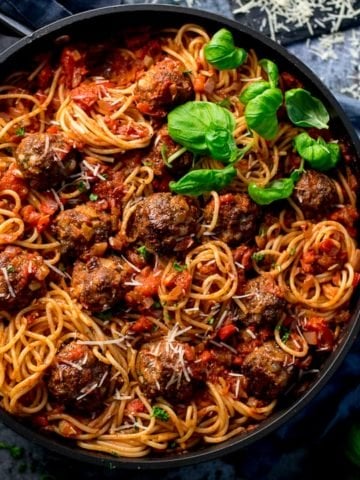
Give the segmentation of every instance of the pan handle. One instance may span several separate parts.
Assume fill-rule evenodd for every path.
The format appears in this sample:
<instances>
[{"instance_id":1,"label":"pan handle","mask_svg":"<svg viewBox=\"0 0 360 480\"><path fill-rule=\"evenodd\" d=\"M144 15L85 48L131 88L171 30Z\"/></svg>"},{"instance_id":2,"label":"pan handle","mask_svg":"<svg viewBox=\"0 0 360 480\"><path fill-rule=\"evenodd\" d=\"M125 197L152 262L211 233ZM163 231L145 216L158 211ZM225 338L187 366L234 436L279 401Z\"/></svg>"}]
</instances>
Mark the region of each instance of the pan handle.
<instances>
[{"instance_id":1,"label":"pan handle","mask_svg":"<svg viewBox=\"0 0 360 480\"><path fill-rule=\"evenodd\" d=\"M33 32L31 29L25 26L19 22L8 16L0 12L0 23L16 34L22 36L27 36L32 34Z\"/></svg>"}]
</instances>

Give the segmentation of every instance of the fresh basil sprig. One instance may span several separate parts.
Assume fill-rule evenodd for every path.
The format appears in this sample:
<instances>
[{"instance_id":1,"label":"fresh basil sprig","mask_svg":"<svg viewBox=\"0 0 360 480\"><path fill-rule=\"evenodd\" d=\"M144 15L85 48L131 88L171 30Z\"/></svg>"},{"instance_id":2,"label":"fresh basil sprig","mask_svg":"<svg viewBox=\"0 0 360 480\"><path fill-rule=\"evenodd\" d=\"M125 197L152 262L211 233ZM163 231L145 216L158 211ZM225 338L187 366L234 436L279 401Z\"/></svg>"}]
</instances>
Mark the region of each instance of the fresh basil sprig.
<instances>
[{"instance_id":1,"label":"fresh basil sprig","mask_svg":"<svg viewBox=\"0 0 360 480\"><path fill-rule=\"evenodd\" d=\"M168 127L169 135L178 143L185 147L190 151L196 154L203 155L208 155L217 160L227 163L235 161L241 153L237 147L234 137L235 121L233 114L228 110L216 104L210 102L196 101L190 101L177 107L168 114Z\"/></svg>"},{"instance_id":2,"label":"fresh basil sprig","mask_svg":"<svg viewBox=\"0 0 360 480\"><path fill-rule=\"evenodd\" d=\"M328 129L329 115L323 103L317 98L312 96L310 92L301 88L294 88L296 89L291 89L285 92L285 105L289 119L297 126L304 127L314 127L320 129Z\"/></svg>"},{"instance_id":3,"label":"fresh basil sprig","mask_svg":"<svg viewBox=\"0 0 360 480\"><path fill-rule=\"evenodd\" d=\"M315 140L305 132L304 132L294 137L294 145L296 150L302 158L308 162L312 168L321 171L326 171L335 167L340 159L340 148L338 144L325 142L321 137Z\"/></svg>"},{"instance_id":4,"label":"fresh basil sprig","mask_svg":"<svg viewBox=\"0 0 360 480\"><path fill-rule=\"evenodd\" d=\"M262 80L254 82L243 91L239 97L240 101L246 105L245 110L245 119L248 127L253 130L266 139L270 140L275 136L278 130L278 126L277 111L281 105L283 100L283 96L281 91L277 86L279 79L279 74L277 65L269 59L263 59L259 62L268 77L268 81Z\"/></svg>"},{"instance_id":5,"label":"fresh basil sprig","mask_svg":"<svg viewBox=\"0 0 360 480\"><path fill-rule=\"evenodd\" d=\"M278 124L277 111L282 103L283 99L281 90L277 88L270 88L265 90L265 91L248 102L245 109L245 117L248 127L256 132L264 138L269 140L274 138L278 130Z\"/></svg>"},{"instance_id":6,"label":"fresh basil sprig","mask_svg":"<svg viewBox=\"0 0 360 480\"><path fill-rule=\"evenodd\" d=\"M235 46L233 37L230 31L224 28L223 28L214 34L209 43L205 46L204 51L205 57L208 62L219 70L232 69L236 68L242 64L247 59L247 53L243 48L239 48Z\"/></svg>"},{"instance_id":7,"label":"fresh basil sprig","mask_svg":"<svg viewBox=\"0 0 360 480\"><path fill-rule=\"evenodd\" d=\"M265 81L256 81L252 83L249 84L242 92L239 97L239 99L242 103L246 105L247 104L253 99L262 94L262 93L270 88L270 83L264 80Z\"/></svg>"},{"instance_id":8,"label":"fresh basil sprig","mask_svg":"<svg viewBox=\"0 0 360 480\"><path fill-rule=\"evenodd\" d=\"M288 198L292 195L295 185L298 180L303 172L303 165L300 168L293 171L288 178L282 178L274 180L265 186L264 187L256 185L255 183L250 183L248 186L248 194L257 204L262 205L267 205L275 201Z\"/></svg>"},{"instance_id":9,"label":"fresh basil sprig","mask_svg":"<svg viewBox=\"0 0 360 480\"><path fill-rule=\"evenodd\" d=\"M276 64L270 60L265 58L259 61L260 66L261 66L266 73L267 73L271 89L272 88L276 88L278 84L279 78L279 73L278 68Z\"/></svg>"},{"instance_id":10,"label":"fresh basil sprig","mask_svg":"<svg viewBox=\"0 0 360 480\"><path fill-rule=\"evenodd\" d=\"M176 182L170 182L169 187L172 192L185 195L197 196L214 190L218 191L230 184L236 175L236 170L233 165L229 165L222 169L199 169L190 171Z\"/></svg>"}]
</instances>

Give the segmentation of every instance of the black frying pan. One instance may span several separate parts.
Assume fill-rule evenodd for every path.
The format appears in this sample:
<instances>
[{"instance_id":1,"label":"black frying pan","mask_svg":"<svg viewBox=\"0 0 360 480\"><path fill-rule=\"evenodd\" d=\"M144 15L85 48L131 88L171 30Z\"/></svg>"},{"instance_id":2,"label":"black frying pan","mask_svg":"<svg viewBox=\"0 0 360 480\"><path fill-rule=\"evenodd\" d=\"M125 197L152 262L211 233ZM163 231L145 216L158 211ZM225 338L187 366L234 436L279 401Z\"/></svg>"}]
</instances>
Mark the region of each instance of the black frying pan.
<instances>
[{"instance_id":1,"label":"black frying pan","mask_svg":"<svg viewBox=\"0 0 360 480\"><path fill-rule=\"evenodd\" d=\"M59 41L59 37L69 36L73 39L93 39L97 32L110 35L126 27L139 25L176 26L186 23L200 23L212 33L224 26L233 32L235 42L247 48L254 48L260 56L268 57L278 64L280 70L291 71L313 94L324 102L339 135L347 135L360 160L360 142L349 120L332 94L304 64L279 45L257 32L253 31L238 23L218 15L181 7L152 5L135 5L102 8L81 13L56 22L28 35L0 54L1 75L4 76L13 69L21 69L24 62L38 51L50 50ZM168 468L197 463L231 453L260 439L285 423L305 406L324 386L339 366L353 343L360 328L360 299L352 305L354 313L336 349L323 364L317 377L300 398L289 403L285 401L278 411L251 432L238 436L218 445L211 445L195 451L179 455L151 457L136 459L113 457L109 455L82 450L70 441L40 433L0 409L0 420L14 431L52 451L72 459L100 465L116 465L126 468Z\"/></svg>"}]
</instances>

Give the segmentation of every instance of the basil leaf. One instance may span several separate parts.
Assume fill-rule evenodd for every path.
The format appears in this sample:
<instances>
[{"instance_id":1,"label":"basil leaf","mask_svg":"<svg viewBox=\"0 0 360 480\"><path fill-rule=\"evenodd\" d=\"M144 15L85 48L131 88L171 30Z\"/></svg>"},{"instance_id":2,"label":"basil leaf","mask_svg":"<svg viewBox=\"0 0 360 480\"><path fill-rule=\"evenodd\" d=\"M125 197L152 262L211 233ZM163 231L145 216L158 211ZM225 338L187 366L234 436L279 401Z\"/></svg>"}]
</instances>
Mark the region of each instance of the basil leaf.
<instances>
[{"instance_id":1,"label":"basil leaf","mask_svg":"<svg viewBox=\"0 0 360 480\"><path fill-rule=\"evenodd\" d=\"M278 126L277 111L282 103L282 93L280 89L271 88L266 90L261 94L249 101L245 109L245 117L248 127L253 130L266 139L273 139L278 130Z\"/></svg>"},{"instance_id":2,"label":"basil leaf","mask_svg":"<svg viewBox=\"0 0 360 480\"><path fill-rule=\"evenodd\" d=\"M289 119L297 126L304 127L314 127L319 129L328 128L328 124L330 117L324 105L320 100L313 96L306 90L299 88L292 89L285 92L285 105Z\"/></svg>"},{"instance_id":3,"label":"basil leaf","mask_svg":"<svg viewBox=\"0 0 360 480\"><path fill-rule=\"evenodd\" d=\"M294 187L294 182L292 178L283 178L272 181L264 187L259 186L254 183L250 183L248 186L248 194L257 204L262 205L267 205L277 200L284 199L290 197L293 191Z\"/></svg>"},{"instance_id":4,"label":"basil leaf","mask_svg":"<svg viewBox=\"0 0 360 480\"><path fill-rule=\"evenodd\" d=\"M235 119L231 112L220 106L210 102L191 101L177 107L168 114L168 131L173 140L182 145L188 150L196 154L203 155L208 155L215 159L225 162L234 161L238 155L238 151L233 134L235 129Z\"/></svg>"},{"instance_id":5,"label":"basil leaf","mask_svg":"<svg viewBox=\"0 0 360 480\"><path fill-rule=\"evenodd\" d=\"M193 170L189 172L176 182L170 182L169 187L171 191L180 194L196 196L215 190L218 191L230 184L236 175L236 169L231 165L229 165L223 169L203 169Z\"/></svg>"},{"instance_id":6,"label":"basil leaf","mask_svg":"<svg viewBox=\"0 0 360 480\"><path fill-rule=\"evenodd\" d=\"M316 140L310 137L305 131L294 138L294 145L296 150L302 158L308 162L312 168L321 171L326 171L335 167L340 159L340 148L338 144L332 143L327 143L320 137Z\"/></svg>"},{"instance_id":7,"label":"basil leaf","mask_svg":"<svg viewBox=\"0 0 360 480\"><path fill-rule=\"evenodd\" d=\"M263 59L259 61L259 63L264 70L268 75L268 77L271 88L276 88L278 84L279 78L279 73L277 65L275 63L268 59Z\"/></svg>"},{"instance_id":8,"label":"basil leaf","mask_svg":"<svg viewBox=\"0 0 360 480\"><path fill-rule=\"evenodd\" d=\"M242 92L239 97L239 99L242 103L246 105L249 101L261 94L266 90L270 89L270 83L265 81L255 81L257 82L250 83Z\"/></svg>"},{"instance_id":9,"label":"basil leaf","mask_svg":"<svg viewBox=\"0 0 360 480\"><path fill-rule=\"evenodd\" d=\"M236 68L242 64L247 58L247 54L244 49L236 47L231 32L224 28L214 34L209 43L205 46L204 51L205 57L208 62L220 70L231 69Z\"/></svg>"}]
</instances>

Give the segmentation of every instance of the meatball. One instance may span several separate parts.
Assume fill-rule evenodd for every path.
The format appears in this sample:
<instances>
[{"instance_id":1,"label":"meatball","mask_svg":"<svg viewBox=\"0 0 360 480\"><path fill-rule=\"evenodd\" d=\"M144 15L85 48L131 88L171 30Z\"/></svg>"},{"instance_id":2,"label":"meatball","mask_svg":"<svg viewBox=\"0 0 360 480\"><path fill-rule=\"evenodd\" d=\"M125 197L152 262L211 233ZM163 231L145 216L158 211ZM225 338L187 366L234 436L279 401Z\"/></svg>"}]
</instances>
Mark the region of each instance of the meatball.
<instances>
[{"instance_id":1,"label":"meatball","mask_svg":"<svg viewBox=\"0 0 360 480\"><path fill-rule=\"evenodd\" d=\"M78 299L81 304L88 310L92 312L101 312L109 309L117 303L123 295L122 287L123 277L123 263L119 257L114 255L106 258L91 257L86 263L80 261L76 261L73 271L71 292L73 297Z\"/></svg>"},{"instance_id":2,"label":"meatball","mask_svg":"<svg viewBox=\"0 0 360 480\"><path fill-rule=\"evenodd\" d=\"M247 379L247 389L248 393L260 399L269 400L275 399L285 390L288 385L293 373L293 366L285 366L291 364L291 356L282 351L274 341L269 341L256 348L245 357L242 367L242 371Z\"/></svg>"},{"instance_id":3,"label":"meatball","mask_svg":"<svg viewBox=\"0 0 360 480\"><path fill-rule=\"evenodd\" d=\"M198 221L200 217L200 210L195 200L191 198L180 195L174 195L167 192L165 193L156 193L147 197L139 203L135 212L132 238L139 239L146 247L150 251L167 254L185 251L193 244L193 236L198 230Z\"/></svg>"},{"instance_id":4,"label":"meatball","mask_svg":"<svg viewBox=\"0 0 360 480\"><path fill-rule=\"evenodd\" d=\"M245 242L253 238L257 230L261 211L259 206L254 202L250 198L247 194L243 193L232 194L231 193L220 195L220 206L217 223L214 232L219 239L232 246ZM211 223L214 212L214 201L212 198L204 208L204 223Z\"/></svg>"},{"instance_id":5,"label":"meatball","mask_svg":"<svg viewBox=\"0 0 360 480\"><path fill-rule=\"evenodd\" d=\"M86 345L74 341L64 346L56 355L53 363L49 369L49 375L47 383L50 394L54 400L67 406L90 413L102 407L107 394L110 382L110 367L97 359L91 349Z\"/></svg>"},{"instance_id":6,"label":"meatball","mask_svg":"<svg viewBox=\"0 0 360 480\"><path fill-rule=\"evenodd\" d=\"M89 202L61 212L60 212L53 222L52 229L54 234L61 245L61 253L73 256L79 256L96 244L101 244L105 243L104 248L106 248L106 242L112 232L112 220L110 214L104 212L96 208L96 203Z\"/></svg>"},{"instance_id":7,"label":"meatball","mask_svg":"<svg viewBox=\"0 0 360 480\"><path fill-rule=\"evenodd\" d=\"M46 189L59 184L76 169L76 157L77 153L72 144L65 138L63 134L36 133L25 136L18 146L15 155L18 165L24 176L28 180L31 187L41 189Z\"/></svg>"},{"instance_id":8,"label":"meatball","mask_svg":"<svg viewBox=\"0 0 360 480\"><path fill-rule=\"evenodd\" d=\"M282 313L286 303L281 289L270 275L261 275L248 281L244 287L244 297L242 300L246 308L247 312L241 314L241 320L246 324L257 324L261 322L274 323L278 320Z\"/></svg>"},{"instance_id":9,"label":"meatball","mask_svg":"<svg viewBox=\"0 0 360 480\"><path fill-rule=\"evenodd\" d=\"M300 207L307 218L311 218L315 215L329 211L337 201L337 191L334 183L326 174L313 170L307 170L302 175L295 187L293 195L294 199Z\"/></svg>"},{"instance_id":10,"label":"meatball","mask_svg":"<svg viewBox=\"0 0 360 480\"><path fill-rule=\"evenodd\" d=\"M143 390L147 396L152 397L162 396L170 401L179 402L188 400L192 397L196 382L190 367L194 354L192 348L186 343L178 341L170 341L166 339L161 340L143 345L138 353L136 361L136 369L139 381Z\"/></svg>"},{"instance_id":11,"label":"meatball","mask_svg":"<svg viewBox=\"0 0 360 480\"><path fill-rule=\"evenodd\" d=\"M193 155L187 151L172 160L167 166L164 162L163 155L168 159L175 153L180 150L181 146L174 142L169 135L167 126L163 126L159 131L153 147L145 158L146 164L149 164L153 170L155 175L159 176L164 174L167 170L173 177L177 178L183 175L192 167L193 161Z\"/></svg>"},{"instance_id":12,"label":"meatball","mask_svg":"<svg viewBox=\"0 0 360 480\"><path fill-rule=\"evenodd\" d=\"M136 85L135 92L135 98L138 110L145 114L157 117L165 117L168 111L175 106L193 98L194 93L190 78L185 74L183 65L178 61L171 58L166 58L157 62L148 69L139 79Z\"/></svg>"},{"instance_id":13,"label":"meatball","mask_svg":"<svg viewBox=\"0 0 360 480\"><path fill-rule=\"evenodd\" d=\"M35 252L29 252L19 247L11 246L7 246L0 254L0 309L19 309L29 305L33 299L43 294L45 289L45 279L49 273L49 269L45 263L42 256Z\"/></svg>"}]
</instances>

